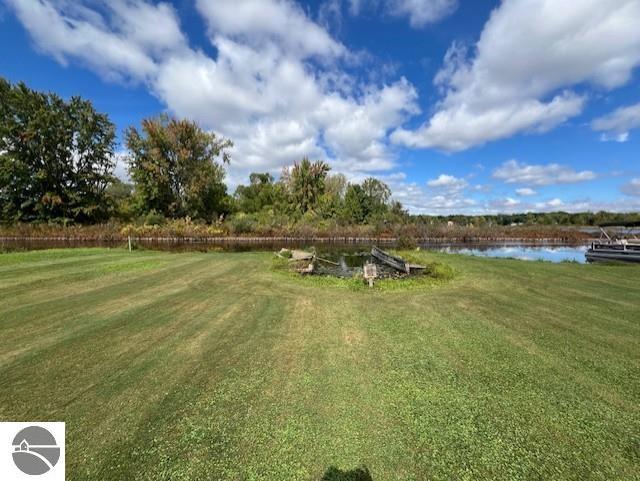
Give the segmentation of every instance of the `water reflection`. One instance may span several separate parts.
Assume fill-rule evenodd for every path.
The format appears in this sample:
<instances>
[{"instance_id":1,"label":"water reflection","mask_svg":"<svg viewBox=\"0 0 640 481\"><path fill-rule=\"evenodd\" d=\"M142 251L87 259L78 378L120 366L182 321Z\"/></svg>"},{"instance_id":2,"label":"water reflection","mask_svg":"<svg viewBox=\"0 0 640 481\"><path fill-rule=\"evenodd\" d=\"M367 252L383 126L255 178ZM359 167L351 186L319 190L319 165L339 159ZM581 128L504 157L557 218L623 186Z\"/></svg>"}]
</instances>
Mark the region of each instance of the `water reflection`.
<instances>
[{"instance_id":1,"label":"water reflection","mask_svg":"<svg viewBox=\"0 0 640 481\"><path fill-rule=\"evenodd\" d=\"M585 253L589 246L515 246L483 246L473 247L451 246L435 249L441 252L454 253L486 257L507 258L511 258L530 261L571 262L586 263Z\"/></svg>"}]
</instances>

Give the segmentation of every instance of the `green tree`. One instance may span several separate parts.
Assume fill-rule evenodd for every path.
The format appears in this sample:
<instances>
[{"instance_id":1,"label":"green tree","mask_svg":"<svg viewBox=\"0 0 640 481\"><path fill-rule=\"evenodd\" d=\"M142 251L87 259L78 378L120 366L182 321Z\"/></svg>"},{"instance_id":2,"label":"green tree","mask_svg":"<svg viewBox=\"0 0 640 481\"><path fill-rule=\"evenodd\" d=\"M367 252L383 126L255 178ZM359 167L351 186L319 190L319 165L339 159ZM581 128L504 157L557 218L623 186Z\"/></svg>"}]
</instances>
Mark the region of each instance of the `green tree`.
<instances>
[{"instance_id":1,"label":"green tree","mask_svg":"<svg viewBox=\"0 0 640 481\"><path fill-rule=\"evenodd\" d=\"M23 83L13 85L0 77L0 217L7 221L62 220L90 222L105 218L109 211L108 200L104 191L113 180L115 136L115 128L106 115L96 112L91 103L78 97L65 101L53 93L41 93L30 89Z\"/></svg>"},{"instance_id":2,"label":"green tree","mask_svg":"<svg viewBox=\"0 0 640 481\"><path fill-rule=\"evenodd\" d=\"M163 115L142 121L142 133L132 126L126 132L126 145L130 152L129 160L129 173L134 183L139 209L143 212L155 211L169 217L189 217L210 220L229 209L224 181L225 172L222 164L229 163L230 159L227 149L233 146L231 140L219 138L213 133L204 131L193 121L176 119Z\"/></svg>"},{"instance_id":3,"label":"green tree","mask_svg":"<svg viewBox=\"0 0 640 481\"><path fill-rule=\"evenodd\" d=\"M399 201L392 201L389 208L389 212L391 216L393 221L398 222L407 222L409 218L409 214L408 212Z\"/></svg>"},{"instance_id":4,"label":"green tree","mask_svg":"<svg viewBox=\"0 0 640 481\"><path fill-rule=\"evenodd\" d=\"M362 190L364 194L363 210L366 219L371 220L384 215L388 210L388 203L391 197L391 190L385 183L373 177L368 177L362 183Z\"/></svg>"},{"instance_id":5,"label":"green tree","mask_svg":"<svg viewBox=\"0 0 640 481\"><path fill-rule=\"evenodd\" d=\"M325 180L325 193L330 196L340 201L342 201L344 198L348 184L347 178L343 173L338 173L333 175L328 175Z\"/></svg>"},{"instance_id":6,"label":"green tree","mask_svg":"<svg viewBox=\"0 0 640 481\"><path fill-rule=\"evenodd\" d=\"M330 168L324 161L316 161L312 163L306 156L300 163L296 162L290 172L284 176L284 181L288 186L294 208L304 214L308 211L315 209L320 198L323 194L325 190L325 181Z\"/></svg>"},{"instance_id":7,"label":"green tree","mask_svg":"<svg viewBox=\"0 0 640 481\"><path fill-rule=\"evenodd\" d=\"M124 220L128 220L133 216L134 206L134 195L133 197L134 188L132 184L123 182L117 178L114 179L107 188L105 192L110 204L112 207L111 217L115 217Z\"/></svg>"},{"instance_id":8,"label":"green tree","mask_svg":"<svg viewBox=\"0 0 640 481\"><path fill-rule=\"evenodd\" d=\"M357 223L363 223L366 217L365 204L367 203L365 192L359 184L349 184L346 190L342 218L348 222Z\"/></svg>"},{"instance_id":9,"label":"green tree","mask_svg":"<svg viewBox=\"0 0 640 481\"><path fill-rule=\"evenodd\" d=\"M241 185L237 187L235 194L236 203L239 210L246 213L252 213L259 212L265 209L282 210L282 204L286 202L282 185L274 182L273 176L268 173L252 173L250 176L250 184L247 186Z\"/></svg>"},{"instance_id":10,"label":"green tree","mask_svg":"<svg viewBox=\"0 0 640 481\"><path fill-rule=\"evenodd\" d=\"M318 212L321 217L325 219L332 219L338 217L342 211L346 190L348 183L346 176L343 174L339 173L332 175L328 175L325 180L325 191L318 201Z\"/></svg>"}]
</instances>

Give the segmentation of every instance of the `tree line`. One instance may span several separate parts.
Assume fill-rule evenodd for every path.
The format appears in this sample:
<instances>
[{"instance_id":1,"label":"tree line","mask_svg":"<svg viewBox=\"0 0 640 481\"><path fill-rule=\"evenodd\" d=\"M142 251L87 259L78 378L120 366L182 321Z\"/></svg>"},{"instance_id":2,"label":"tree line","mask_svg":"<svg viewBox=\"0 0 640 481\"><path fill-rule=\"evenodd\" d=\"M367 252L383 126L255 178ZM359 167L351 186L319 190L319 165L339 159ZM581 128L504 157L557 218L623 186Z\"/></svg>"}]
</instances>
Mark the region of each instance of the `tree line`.
<instances>
[{"instance_id":1,"label":"tree line","mask_svg":"<svg viewBox=\"0 0 640 481\"><path fill-rule=\"evenodd\" d=\"M270 173L252 173L249 184L239 186L233 195L228 194L225 182L225 167L230 161L229 151L233 142L201 129L194 121L177 119L164 115L142 120L140 129L131 126L125 130L124 139L130 184L124 183L114 176L116 141L115 127L105 114L97 112L89 101L74 96L67 102L54 93L37 92L20 83L14 85L0 78L0 218L5 222L57 222L96 223L112 218L129 221L137 217L156 222L166 219L185 218L214 222L233 213L256 214L266 212L298 219L306 215L321 218L338 218L348 223L365 223L389 214L403 215L402 207L391 199L391 191L386 184L372 177L359 183L349 183L342 174L330 175L330 166L324 161L311 161L305 158L284 170L277 182Z\"/></svg>"},{"instance_id":2,"label":"tree line","mask_svg":"<svg viewBox=\"0 0 640 481\"><path fill-rule=\"evenodd\" d=\"M529 225L550 226L554 225L573 226L597 226L601 224L617 222L621 224L640 221L640 215L636 213L619 213L603 211L593 212L580 212L572 213L561 211L553 212L534 212L507 214L483 215L460 215L438 216L416 215L411 217L411 222L418 224L441 224L452 222L456 225L465 226L502 226Z\"/></svg>"},{"instance_id":3,"label":"tree line","mask_svg":"<svg viewBox=\"0 0 640 481\"><path fill-rule=\"evenodd\" d=\"M306 222L320 226L325 220L345 224L442 224L451 221L459 225L508 225L515 224L594 225L604 222L638 220L634 214L588 213L569 214L564 212L474 216L410 216L399 202L393 200L391 188L379 179L369 177L360 182L350 182L342 173L333 174L329 165L321 160L314 161L304 158L282 171L278 179L269 173L251 173L248 185L241 185L232 193L228 193L225 181L225 168L231 161L229 152L234 143L201 128L193 121L163 115L142 120L140 128L130 127L123 133L130 184L115 178L116 128L107 115L96 111L90 101L75 96L66 101L56 94L34 91L22 83L13 84L0 77L0 219L3 223L34 222L91 224L111 220L156 224L168 219L188 218L208 223L220 222L229 218L236 223L234 231L250 230L251 223L268 224Z\"/></svg>"}]
</instances>

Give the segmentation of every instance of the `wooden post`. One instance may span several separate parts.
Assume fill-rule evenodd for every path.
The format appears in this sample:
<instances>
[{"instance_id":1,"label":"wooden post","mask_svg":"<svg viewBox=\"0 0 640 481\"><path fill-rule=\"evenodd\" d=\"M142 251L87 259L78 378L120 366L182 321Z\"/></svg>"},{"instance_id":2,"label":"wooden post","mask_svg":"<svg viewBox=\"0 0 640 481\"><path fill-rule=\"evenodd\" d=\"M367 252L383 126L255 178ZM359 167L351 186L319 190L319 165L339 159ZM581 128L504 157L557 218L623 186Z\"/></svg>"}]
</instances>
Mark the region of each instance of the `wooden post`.
<instances>
[{"instance_id":1,"label":"wooden post","mask_svg":"<svg viewBox=\"0 0 640 481\"><path fill-rule=\"evenodd\" d=\"M129 252L132 252L132 248L131 237L129 234L128 239L128 246Z\"/></svg>"},{"instance_id":2,"label":"wooden post","mask_svg":"<svg viewBox=\"0 0 640 481\"><path fill-rule=\"evenodd\" d=\"M371 263L368 263L364 265L364 277L368 282L370 289L374 284L374 280L377 276L377 269L375 264Z\"/></svg>"}]
</instances>

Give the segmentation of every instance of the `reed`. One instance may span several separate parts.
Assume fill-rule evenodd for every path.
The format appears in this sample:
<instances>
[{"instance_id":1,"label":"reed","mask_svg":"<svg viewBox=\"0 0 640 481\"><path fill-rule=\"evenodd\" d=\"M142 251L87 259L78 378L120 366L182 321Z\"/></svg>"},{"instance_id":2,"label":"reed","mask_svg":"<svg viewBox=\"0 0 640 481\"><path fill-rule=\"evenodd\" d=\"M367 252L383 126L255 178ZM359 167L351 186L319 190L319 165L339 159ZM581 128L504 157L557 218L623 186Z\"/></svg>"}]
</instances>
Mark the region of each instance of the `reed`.
<instances>
[{"instance_id":1,"label":"reed","mask_svg":"<svg viewBox=\"0 0 640 481\"><path fill-rule=\"evenodd\" d=\"M309 223L291 223L274 225L248 222L240 226L231 222L216 224L204 224L185 219L167 220L160 225L110 223L91 225L21 224L0 226L0 239L26 239L92 241L125 241L130 236L135 239L161 240L166 239L186 240L229 239L263 239L267 240L290 239L321 239L347 241L401 241L407 246L422 242L499 242L503 241L526 242L553 242L576 243L587 241L592 235L574 227L552 226L493 226L489 227L432 225L398 224L356 225L343 225L335 222Z\"/></svg>"}]
</instances>

